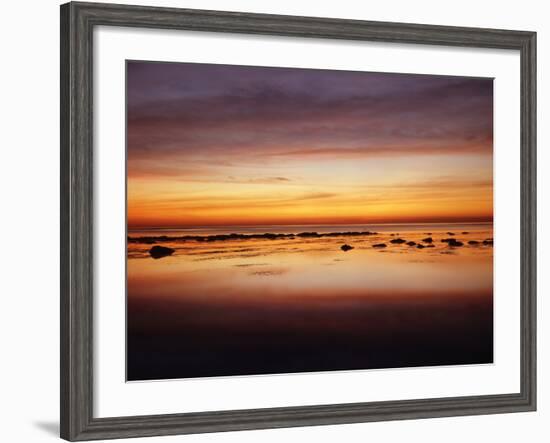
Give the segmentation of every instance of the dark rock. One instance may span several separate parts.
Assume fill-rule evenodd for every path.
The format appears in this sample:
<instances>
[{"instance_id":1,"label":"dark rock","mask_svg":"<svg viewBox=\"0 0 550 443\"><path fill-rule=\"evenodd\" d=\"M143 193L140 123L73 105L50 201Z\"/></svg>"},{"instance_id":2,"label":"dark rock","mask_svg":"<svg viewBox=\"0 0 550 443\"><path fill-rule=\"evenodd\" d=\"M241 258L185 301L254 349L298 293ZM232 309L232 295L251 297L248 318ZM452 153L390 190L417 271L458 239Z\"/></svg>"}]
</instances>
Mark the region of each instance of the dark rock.
<instances>
[{"instance_id":1,"label":"dark rock","mask_svg":"<svg viewBox=\"0 0 550 443\"><path fill-rule=\"evenodd\" d=\"M416 246L418 249L422 249L426 247L425 246L421 244L419 244Z\"/></svg>"},{"instance_id":2,"label":"dark rock","mask_svg":"<svg viewBox=\"0 0 550 443\"><path fill-rule=\"evenodd\" d=\"M453 236L456 234L452 232L447 232L447 235Z\"/></svg>"},{"instance_id":3,"label":"dark rock","mask_svg":"<svg viewBox=\"0 0 550 443\"><path fill-rule=\"evenodd\" d=\"M344 251L346 251L354 249L355 248L347 244L345 244L341 246L341 249Z\"/></svg>"},{"instance_id":4,"label":"dark rock","mask_svg":"<svg viewBox=\"0 0 550 443\"><path fill-rule=\"evenodd\" d=\"M479 243L479 241L471 240L467 242L469 243L467 244L474 245L478 245Z\"/></svg>"},{"instance_id":5,"label":"dark rock","mask_svg":"<svg viewBox=\"0 0 550 443\"><path fill-rule=\"evenodd\" d=\"M432 243L433 242L433 238L432 237L429 237L422 239L422 242L428 243Z\"/></svg>"},{"instance_id":6,"label":"dark rock","mask_svg":"<svg viewBox=\"0 0 550 443\"><path fill-rule=\"evenodd\" d=\"M431 236L433 234L430 232L424 234Z\"/></svg>"},{"instance_id":7,"label":"dark rock","mask_svg":"<svg viewBox=\"0 0 550 443\"><path fill-rule=\"evenodd\" d=\"M442 239L441 242L447 243L449 246L453 246L458 247L463 246L463 243L453 238L445 238L447 239Z\"/></svg>"},{"instance_id":8,"label":"dark rock","mask_svg":"<svg viewBox=\"0 0 550 443\"><path fill-rule=\"evenodd\" d=\"M384 248L388 246L384 243L378 243L380 244L375 244L371 247L376 248Z\"/></svg>"},{"instance_id":9,"label":"dark rock","mask_svg":"<svg viewBox=\"0 0 550 443\"><path fill-rule=\"evenodd\" d=\"M488 245L493 246L493 240L492 238L490 239L485 239L483 242L484 245Z\"/></svg>"},{"instance_id":10,"label":"dark rock","mask_svg":"<svg viewBox=\"0 0 550 443\"><path fill-rule=\"evenodd\" d=\"M320 235L316 232L303 232L298 234L297 235L297 236L302 237L320 237Z\"/></svg>"},{"instance_id":11,"label":"dark rock","mask_svg":"<svg viewBox=\"0 0 550 443\"><path fill-rule=\"evenodd\" d=\"M435 248L435 245L433 244L429 244L424 246L427 248Z\"/></svg>"},{"instance_id":12,"label":"dark rock","mask_svg":"<svg viewBox=\"0 0 550 443\"><path fill-rule=\"evenodd\" d=\"M401 244L406 243L406 240L399 238L395 239L390 240L390 243L395 244Z\"/></svg>"},{"instance_id":13,"label":"dark rock","mask_svg":"<svg viewBox=\"0 0 550 443\"><path fill-rule=\"evenodd\" d=\"M375 232L367 231L346 231L344 232L338 232L322 233L317 235L320 237L330 237L349 236L367 236L376 234ZM305 233L311 235L317 233Z\"/></svg>"},{"instance_id":14,"label":"dark rock","mask_svg":"<svg viewBox=\"0 0 550 443\"><path fill-rule=\"evenodd\" d=\"M152 258L157 259L168 256L172 255L175 251L174 249L167 247L159 246L157 245L152 247L149 251L150 254Z\"/></svg>"},{"instance_id":15,"label":"dark rock","mask_svg":"<svg viewBox=\"0 0 550 443\"><path fill-rule=\"evenodd\" d=\"M415 246L416 244L416 242L412 241L410 241L406 243L408 246Z\"/></svg>"},{"instance_id":16,"label":"dark rock","mask_svg":"<svg viewBox=\"0 0 550 443\"><path fill-rule=\"evenodd\" d=\"M464 231L463 233L462 231L462 235L466 235L470 233L468 231Z\"/></svg>"},{"instance_id":17,"label":"dark rock","mask_svg":"<svg viewBox=\"0 0 550 443\"><path fill-rule=\"evenodd\" d=\"M448 242L448 245L451 247L460 247L464 245L462 242L458 241L453 239L452 241Z\"/></svg>"}]
</instances>

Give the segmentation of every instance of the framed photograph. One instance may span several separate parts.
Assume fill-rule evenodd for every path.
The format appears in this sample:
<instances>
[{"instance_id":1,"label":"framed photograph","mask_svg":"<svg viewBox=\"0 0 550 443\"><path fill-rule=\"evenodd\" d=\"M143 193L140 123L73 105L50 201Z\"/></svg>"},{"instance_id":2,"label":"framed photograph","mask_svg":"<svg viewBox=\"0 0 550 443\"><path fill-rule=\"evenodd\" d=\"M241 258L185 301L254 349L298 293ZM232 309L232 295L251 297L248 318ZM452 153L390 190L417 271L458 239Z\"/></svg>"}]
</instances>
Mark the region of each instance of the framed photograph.
<instances>
[{"instance_id":1,"label":"framed photograph","mask_svg":"<svg viewBox=\"0 0 550 443\"><path fill-rule=\"evenodd\" d=\"M61 5L61 437L69 441L530 411L536 409L536 144L536 34L531 32L87 3Z\"/></svg>"}]
</instances>

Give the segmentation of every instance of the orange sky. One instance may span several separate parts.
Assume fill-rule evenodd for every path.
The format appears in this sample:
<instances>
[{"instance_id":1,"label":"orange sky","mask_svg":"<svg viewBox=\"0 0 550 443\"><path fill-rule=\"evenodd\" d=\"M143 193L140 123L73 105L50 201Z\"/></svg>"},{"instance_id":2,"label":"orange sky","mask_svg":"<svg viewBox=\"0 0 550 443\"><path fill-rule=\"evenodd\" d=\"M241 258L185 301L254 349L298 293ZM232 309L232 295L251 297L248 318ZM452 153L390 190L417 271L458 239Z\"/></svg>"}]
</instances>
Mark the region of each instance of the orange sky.
<instances>
[{"instance_id":1,"label":"orange sky","mask_svg":"<svg viewBox=\"0 0 550 443\"><path fill-rule=\"evenodd\" d=\"M471 221L492 221L492 80L453 77L357 73L353 72L271 68L239 67L216 65L128 62L128 223L130 228L224 225Z\"/></svg>"}]
</instances>

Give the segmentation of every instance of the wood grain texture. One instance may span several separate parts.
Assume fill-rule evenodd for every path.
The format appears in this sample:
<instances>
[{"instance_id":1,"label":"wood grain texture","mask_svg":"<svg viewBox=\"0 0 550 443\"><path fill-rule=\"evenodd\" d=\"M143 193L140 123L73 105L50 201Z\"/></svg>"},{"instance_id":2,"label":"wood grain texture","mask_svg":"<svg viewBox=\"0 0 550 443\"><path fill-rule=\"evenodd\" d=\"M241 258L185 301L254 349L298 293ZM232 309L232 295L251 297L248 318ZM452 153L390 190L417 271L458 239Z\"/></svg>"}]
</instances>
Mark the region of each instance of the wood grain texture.
<instances>
[{"instance_id":1,"label":"wood grain texture","mask_svg":"<svg viewBox=\"0 0 550 443\"><path fill-rule=\"evenodd\" d=\"M316 425L527 411L535 410L536 406L536 53L536 34L531 32L301 17L88 3L69 3L61 6L61 294L61 437L71 441ZM345 404L127 417L93 418L93 169L92 44L93 27L99 25L224 32L302 37L507 49L519 50L521 57L521 393L511 394Z\"/></svg>"}]
</instances>

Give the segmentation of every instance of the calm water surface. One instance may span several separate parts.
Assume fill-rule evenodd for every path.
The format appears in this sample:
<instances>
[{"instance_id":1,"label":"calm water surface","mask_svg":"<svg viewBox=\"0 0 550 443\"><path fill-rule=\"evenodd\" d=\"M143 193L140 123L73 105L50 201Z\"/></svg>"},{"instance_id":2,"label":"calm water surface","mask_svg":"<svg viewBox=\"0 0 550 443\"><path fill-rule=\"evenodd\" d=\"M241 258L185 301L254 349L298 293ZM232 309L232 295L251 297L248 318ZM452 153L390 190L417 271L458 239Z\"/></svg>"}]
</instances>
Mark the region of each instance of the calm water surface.
<instances>
[{"instance_id":1,"label":"calm water surface","mask_svg":"<svg viewBox=\"0 0 550 443\"><path fill-rule=\"evenodd\" d=\"M280 226L197 228L182 230L155 229L129 232L129 237L200 235L236 233L265 233L334 232L366 230L379 232L371 236L279 239L247 239L205 242L195 241L163 241L160 245L176 249L174 255L154 260L148 252L152 244L128 243L128 341L127 370L128 380L140 380L235 375L484 363L493 362L493 247L485 245L469 246L468 240L482 240L493 237L492 224L418 224L411 225L312 226ZM388 242L397 237L418 243L430 235L434 240L434 248L418 249L405 244L395 245ZM457 240L464 242L464 247L451 247L440 240L449 237L448 232L454 232ZM355 248L344 253L339 247L345 243ZM387 243L384 249L372 248L376 243Z\"/></svg>"}]
</instances>

